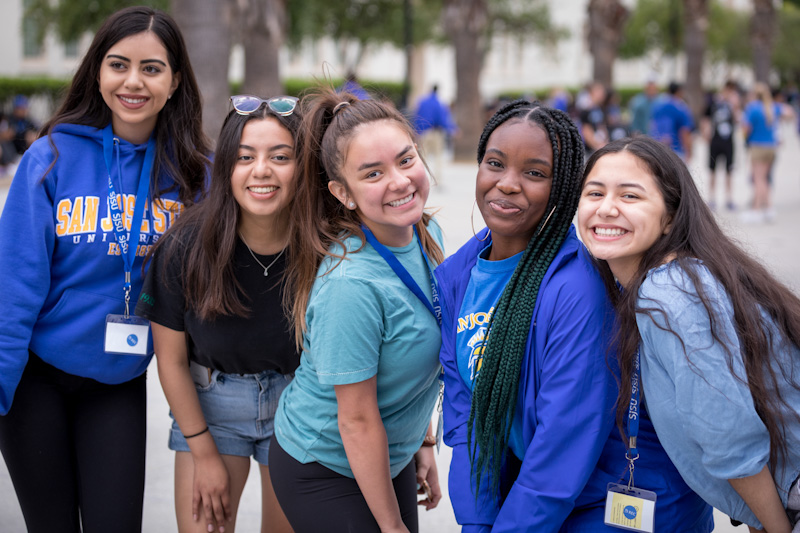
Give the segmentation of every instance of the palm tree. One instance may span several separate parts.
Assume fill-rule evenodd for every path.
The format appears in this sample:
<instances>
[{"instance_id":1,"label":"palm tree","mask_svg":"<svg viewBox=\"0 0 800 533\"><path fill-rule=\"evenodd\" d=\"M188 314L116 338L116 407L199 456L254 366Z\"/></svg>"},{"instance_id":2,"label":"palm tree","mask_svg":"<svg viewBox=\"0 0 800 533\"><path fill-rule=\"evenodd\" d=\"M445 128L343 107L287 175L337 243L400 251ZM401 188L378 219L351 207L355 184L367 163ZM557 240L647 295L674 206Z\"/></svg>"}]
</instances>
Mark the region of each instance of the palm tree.
<instances>
[{"instance_id":1,"label":"palm tree","mask_svg":"<svg viewBox=\"0 0 800 533\"><path fill-rule=\"evenodd\" d=\"M753 53L753 68L756 81L769 83L769 75L771 68L771 57L775 34L777 29L775 8L772 0L754 0L754 11L750 28Z\"/></svg>"},{"instance_id":2,"label":"palm tree","mask_svg":"<svg viewBox=\"0 0 800 533\"><path fill-rule=\"evenodd\" d=\"M241 92L265 96L272 96L282 94L284 90L279 73L279 51L286 39L288 21L286 0L236 0L234 3L237 23L234 27L243 30L237 38L243 43L245 60L245 75Z\"/></svg>"},{"instance_id":3,"label":"palm tree","mask_svg":"<svg viewBox=\"0 0 800 533\"><path fill-rule=\"evenodd\" d=\"M203 119L205 132L211 139L216 139L229 107L228 99L230 92L228 81L228 74L230 47L230 25L231 15L229 2L214 0L171 0L171 11L173 16L180 26L185 39L194 71L203 96Z\"/></svg>"},{"instance_id":4,"label":"palm tree","mask_svg":"<svg viewBox=\"0 0 800 533\"><path fill-rule=\"evenodd\" d=\"M684 10L684 49L686 56L686 75L685 94L695 119L699 118L704 110L705 102L703 92L702 75L705 53L707 45L707 32L709 24L709 0L683 0Z\"/></svg>"},{"instance_id":5,"label":"palm tree","mask_svg":"<svg viewBox=\"0 0 800 533\"><path fill-rule=\"evenodd\" d=\"M445 0L443 10L443 27L455 50L457 91L453 106L455 120L461 132L454 140L454 157L458 160L474 159L476 147L484 124L479 86L479 79L483 64L485 52L485 36L489 21L487 0Z\"/></svg>"},{"instance_id":6,"label":"palm tree","mask_svg":"<svg viewBox=\"0 0 800 533\"><path fill-rule=\"evenodd\" d=\"M601 83L607 87L613 87L613 66L618 54L618 50L623 34L624 26L629 14L628 9L618 0L590 0L588 5L587 38L590 52L593 57L593 80Z\"/></svg>"}]
</instances>

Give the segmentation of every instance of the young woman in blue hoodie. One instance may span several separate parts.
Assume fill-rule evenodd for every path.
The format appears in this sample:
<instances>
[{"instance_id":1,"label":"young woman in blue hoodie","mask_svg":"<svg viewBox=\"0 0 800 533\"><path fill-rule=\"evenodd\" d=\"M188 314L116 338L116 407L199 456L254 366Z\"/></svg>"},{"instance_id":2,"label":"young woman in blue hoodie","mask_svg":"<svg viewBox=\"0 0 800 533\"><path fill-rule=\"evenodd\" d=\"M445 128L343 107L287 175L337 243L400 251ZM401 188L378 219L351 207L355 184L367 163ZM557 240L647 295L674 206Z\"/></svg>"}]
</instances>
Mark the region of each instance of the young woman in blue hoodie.
<instances>
[{"instance_id":1,"label":"young woman in blue hoodie","mask_svg":"<svg viewBox=\"0 0 800 533\"><path fill-rule=\"evenodd\" d=\"M441 286L443 340L440 357L444 370L444 441L454 448L449 477L450 498L463 532L576 532L615 531L605 523L604 508L609 483L628 483L626 447L613 427L617 386L607 365L614 315L601 277L571 224L580 198L583 146L577 129L565 113L521 100L504 105L488 122L479 141L476 203L487 226L435 270ZM707 533L713 529L711 510L682 481L659 444L648 421L641 420L638 448L646 460L636 464L636 486L656 492L655 530Z\"/></svg>"},{"instance_id":2,"label":"young woman in blue hoodie","mask_svg":"<svg viewBox=\"0 0 800 533\"><path fill-rule=\"evenodd\" d=\"M0 222L0 270L5 281L0 313L0 443L29 531L140 531L143 499L146 420L145 371L153 349L146 336L147 327L131 318L130 300L136 301L142 282L142 258L182 209L202 197L210 145L201 130L200 96L179 28L166 13L141 6L115 12L99 29L77 71L63 103L20 162Z\"/></svg>"}]
</instances>

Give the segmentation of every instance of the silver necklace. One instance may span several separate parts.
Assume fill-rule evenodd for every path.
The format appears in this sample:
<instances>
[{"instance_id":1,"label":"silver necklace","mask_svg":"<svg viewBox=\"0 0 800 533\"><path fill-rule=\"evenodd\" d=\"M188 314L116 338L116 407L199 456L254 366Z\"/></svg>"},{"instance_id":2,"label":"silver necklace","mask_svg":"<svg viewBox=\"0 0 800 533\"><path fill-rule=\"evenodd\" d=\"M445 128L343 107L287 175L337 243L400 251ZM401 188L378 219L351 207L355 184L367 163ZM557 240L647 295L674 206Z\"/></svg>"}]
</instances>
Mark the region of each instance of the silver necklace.
<instances>
[{"instance_id":1,"label":"silver necklace","mask_svg":"<svg viewBox=\"0 0 800 533\"><path fill-rule=\"evenodd\" d=\"M275 258L269 265L265 266L257 257L254 253L249 246L241 233L239 233L240 238L245 245L248 250L253 258L264 270L263 276L267 277L269 273L269 269L274 265L283 254L285 250L285 248L281 250Z\"/></svg>"}]
</instances>

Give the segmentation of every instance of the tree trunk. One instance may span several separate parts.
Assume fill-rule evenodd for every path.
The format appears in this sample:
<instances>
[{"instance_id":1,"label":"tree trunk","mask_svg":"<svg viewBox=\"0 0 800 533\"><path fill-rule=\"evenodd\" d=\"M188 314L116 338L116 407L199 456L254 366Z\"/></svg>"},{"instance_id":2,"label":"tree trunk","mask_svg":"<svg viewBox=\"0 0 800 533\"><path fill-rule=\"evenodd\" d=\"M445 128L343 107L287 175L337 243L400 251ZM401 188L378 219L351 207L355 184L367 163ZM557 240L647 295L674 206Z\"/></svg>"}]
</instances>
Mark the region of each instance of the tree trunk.
<instances>
[{"instance_id":1,"label":"tree trunk","mask_svg":"<svg viewBox=\"0 0 800 533\"><path fill-rule=\"evenodd\" d=\"M588 27L587 36L590 52L593 58L593 80L601 83L608 88L613 87L613 66L618 54L618 48L621 41L625 22L629 13L627 8L618 0L590 0L588 7Z\"/></svg>"},{"instance_id":2,"label":"tree trunk","mask_svg":"<svg viewBox=\"0 0 800 533\"><path fill-rule=\"evenodd\" d=\"M774 36L776 32L776 15L774 6L771 0L754 0L754 11L751 23L751 41L753 52L753 62L754 74L757 81L769 84L769 76L771 68L771 58L774 41Z\"/></svg>"},{"instance_id":3,"label":"tree trunk","mask_svg":"<svg viewBox=\"0 0 800 533\"><path fill-rule=\"evenodd\" d=\"M479 84L479 80L483 64L483 51L480 44L485 41L485 34L488 24L488 8L486 0L444 0L443 25L455 51L457 89L453 107L455 120L459 130L454 143L454 159L461 161L475 161L476 149L484 124Z\"/></svg>"},{"instance_id":4,"label":"tree trunk","mask_svg":"<svg viewBox=\"0 0 800 533\"><path fill-rule=\"evenodd\" d=\"M203 96L203 122L205 133L215 141L229 107L228 99L230 91L228 81L228 72L230 48L230 11L228 1L210 0L171 0L171 13L181 28L188 50L193 69Z\"/></svg>"},{"instance_id":5,"label":"tree trunk","mask_svg":"<svg viewBox=\"0 0 800 533\"><path fill-rule=\"evenodd\" d=\"M245 57L245 71L242 89L243 93L267 97L284 94L284 87L280 78L279 51L285 40L287 25L287 9L286 0L236 0L238 27L244 29L241 36Z\"/></svg>"},{"instance_id":6,"label":"tree trunk","mask_svg":"<svg viewBox=\"0 0 800 533\"><path fill-rule=\"evenodd\" d=\"M705 102L702 79L702 74L707 41L707 31L709 23L709 0L684 0L684 20L685 24L684 43L684 48L686 56L686 75L685 94L696 123L702 115L705 106Z\"/></svg>"}]
</instances>

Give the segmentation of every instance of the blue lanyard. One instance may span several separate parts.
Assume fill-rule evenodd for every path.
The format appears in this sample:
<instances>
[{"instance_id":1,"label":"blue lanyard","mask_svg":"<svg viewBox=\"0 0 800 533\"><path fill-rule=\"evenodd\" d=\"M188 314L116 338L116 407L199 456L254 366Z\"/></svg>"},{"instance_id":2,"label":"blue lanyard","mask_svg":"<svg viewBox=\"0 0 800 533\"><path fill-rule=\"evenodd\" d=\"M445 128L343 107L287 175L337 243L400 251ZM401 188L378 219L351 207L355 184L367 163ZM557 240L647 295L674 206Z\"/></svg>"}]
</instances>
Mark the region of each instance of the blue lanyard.
<instances>
[{"instance_id":1,"label":"blue lanyard","mask_svg":"<svg viewBox=\"0 0 800 533\"><path fill-rule=\"evenodd\" d=\"M638 348L635 357L635 363L634 372L631 377L631 395L627 427L629 440L629 449L627 454L628 460L635 460L638 456L637 439L639 428L639 412L640 390L640 356Z\"/></svg>"},{"instance_id":2,"label":"blue lanyard","mask_svg":"<svg viewBox=\"0 0 800 533\"><path fill-rule=\"evenodd\" d=\"M136 253L144 212L144 207L147 199L151 173L154 160L156 143L154 137L150 137L145 154L145 157L138 183L135 205L130 231L125 231L124 214L118 199L112 178L112 162L114 147L118 146L119 140L113 136L112 127L110 123L103 131L104 158L108 174L109 198L109 208L124 266L125 279L123 289L125 293L125 315L129 316L129 305L131 286L131 275ZM120 186L122 183L121 167L119 169Z\"/></svg>"},{"instance_id":3,"label":"blue lanyard","mask_svg":"<svg viewBox=\"0 0 800 533\"><path fill-rule=\"evenodd\" d=\"M629 442L626 457L629 463L629 468L630 474L628 487L631 488L633 484L634 463L639 457L637 441L640 419L639 411L640 401L640 353L638 348L635 355L634 372L631 377L631 397L630 401L627 428Z\"/></svg>"},{"instance_id":4,"label":"blue lanyard","mask_svg":"<svg viewBox=\"0 0 800 533\"><path fill-rule=\"evenodd\" d=\"M418 298L421 301L437 320L437 324L441 327L442 320L439 299L438 285L424 249L418 235L416 227L413 228L415 234L427 268L431 285L432 302L430 302L422 290L413 278L396 257L387 247L380 243L371 231L363 223L361 227L365 235L366 239L381 256L392 269L398 277Z\"/></svg>"}]
</instances>

